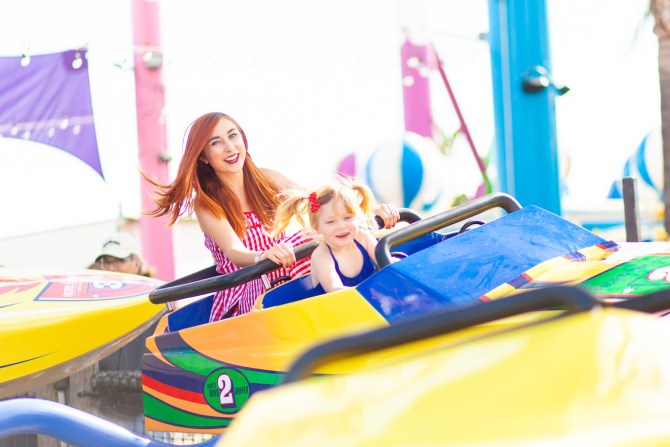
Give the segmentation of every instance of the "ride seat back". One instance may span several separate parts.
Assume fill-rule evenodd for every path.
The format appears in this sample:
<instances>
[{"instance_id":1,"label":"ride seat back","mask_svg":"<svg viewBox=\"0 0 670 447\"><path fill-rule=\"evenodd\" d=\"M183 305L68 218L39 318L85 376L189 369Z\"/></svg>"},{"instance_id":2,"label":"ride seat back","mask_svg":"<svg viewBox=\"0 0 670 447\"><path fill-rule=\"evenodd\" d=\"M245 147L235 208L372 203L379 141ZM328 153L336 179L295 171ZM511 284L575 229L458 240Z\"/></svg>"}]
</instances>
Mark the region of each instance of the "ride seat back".
<instances>
[{"instance_id":1,"label":"ride seat back","mask_svg":"<svg viewBox=\"0 0 670 447\"><path fill-rule=\"evenodd\" d=\"M269 291L264 295L262 303L262 308L268 308L316 296L323 293L323 287L314 287L310 273L289 281L280 286Z\"/></svg>"},{"instance_id":2,"label":"ride seat back","mask_svg":"<svg viewBox=\"0 0 670 447\"><path fill-rule=\"evenodd\" d=\"M167 332L175 332L187 328L203 324L208 323L214 299L214 295L209 295L174 311L168 315Z\"/></svg>"}]
</instances>

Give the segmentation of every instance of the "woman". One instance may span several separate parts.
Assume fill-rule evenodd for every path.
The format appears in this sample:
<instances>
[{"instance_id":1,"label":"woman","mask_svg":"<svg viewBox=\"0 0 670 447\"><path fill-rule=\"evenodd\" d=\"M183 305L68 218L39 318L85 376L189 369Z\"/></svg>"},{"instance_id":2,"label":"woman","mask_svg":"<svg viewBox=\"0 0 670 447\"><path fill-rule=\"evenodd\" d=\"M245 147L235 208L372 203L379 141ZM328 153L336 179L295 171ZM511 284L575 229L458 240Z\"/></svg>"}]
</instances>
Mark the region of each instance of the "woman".
<instances>
[{"instance_id":1,"label":"woman","mask_svg":"<svg viewBox=\"0 0 670 447\"><path fill-rule=\"evenodd\" d=\"M212 253L217 265L217 271L223 275L268 258L283 267L268 275L270 280L283 276L297 277L310 272L309 258L296 263L293 247L312 239L310 233L300 232L287 237L284 233L272 238L269 233L273 223L275 210L281 201L283 191L296 188L296 184L277 171L256 167L249 153L246 135L234 119L226 114L215 112L201 116L193 122L187 132L186 145L176 178L169 186L163 186L151 180L146 179L161 189L156 198L157 208L149 214L156 216L170 215L170 225L175 223L181 214L195 212L200 227L205 235L205 244ZM250 311L256 299L265 289L262 280L258 279L237 287L217 292L209 321L213 321ZM384 220L387 227L393 226L400 218L394 206L384 205L378 213Z\"/></svg>"}]
</instances>

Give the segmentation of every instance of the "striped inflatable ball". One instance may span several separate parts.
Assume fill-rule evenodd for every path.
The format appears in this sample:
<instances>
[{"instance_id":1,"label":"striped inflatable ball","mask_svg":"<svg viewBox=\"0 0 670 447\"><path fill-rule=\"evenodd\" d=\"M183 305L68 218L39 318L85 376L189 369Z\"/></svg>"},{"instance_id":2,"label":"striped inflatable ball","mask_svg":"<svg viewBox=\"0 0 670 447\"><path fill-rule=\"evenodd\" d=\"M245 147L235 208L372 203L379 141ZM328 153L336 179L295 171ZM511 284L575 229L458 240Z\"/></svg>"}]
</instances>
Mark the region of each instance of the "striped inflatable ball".
<instances>
[{"instance_id":1,"label":"striped inflatable ball","mask_svg":"<svg viewBox=\"0 0 670 447\"><path fill-rule=\"evenodd\" d=\"M383 144L375 149L364 164L362 176L380 202L392 203L400 207L407 207L422 212L428 212L439 202L443 195L447 171L446 160L436 144L432 140L412 132L405 132L402 141L394 141Z\"/></svg>"},{"instance_id":2,"label":"striped inflatable ball","mask_svg":"<svg viewBox=\"0 0 670 447\"><path fill-rule=\"evenodd\" d=\"M641 198L651 197L663 200L663 170L662 139L660 129L657 129L650 132L644 137L635 151L626 161L622 170L622 178L632 177L638 179L638 188ZM623 198L621 178L612 182L608 198Z\"/></svg>"}]
</instances>

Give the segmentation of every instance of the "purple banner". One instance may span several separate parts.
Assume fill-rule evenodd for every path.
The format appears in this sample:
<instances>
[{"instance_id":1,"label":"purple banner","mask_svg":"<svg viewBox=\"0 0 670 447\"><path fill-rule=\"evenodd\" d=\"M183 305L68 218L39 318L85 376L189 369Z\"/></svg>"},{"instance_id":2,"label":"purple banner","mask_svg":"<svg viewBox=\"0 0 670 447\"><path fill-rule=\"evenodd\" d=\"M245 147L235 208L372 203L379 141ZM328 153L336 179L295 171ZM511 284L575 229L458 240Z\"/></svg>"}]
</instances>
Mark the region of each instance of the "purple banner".
<instances>
[{"instance_id":1,"label":"purple banner","mask_svg":"<svg viewBox=\"0 0 670 447\"><path fill-rule=\"evenodd\" d=\"M85 162L104 178L99 156L93 117L86 49L51 54L16 57L0 57L0 136L34 141L52 146L69 153Z\"/></svg>"}]
</instances>

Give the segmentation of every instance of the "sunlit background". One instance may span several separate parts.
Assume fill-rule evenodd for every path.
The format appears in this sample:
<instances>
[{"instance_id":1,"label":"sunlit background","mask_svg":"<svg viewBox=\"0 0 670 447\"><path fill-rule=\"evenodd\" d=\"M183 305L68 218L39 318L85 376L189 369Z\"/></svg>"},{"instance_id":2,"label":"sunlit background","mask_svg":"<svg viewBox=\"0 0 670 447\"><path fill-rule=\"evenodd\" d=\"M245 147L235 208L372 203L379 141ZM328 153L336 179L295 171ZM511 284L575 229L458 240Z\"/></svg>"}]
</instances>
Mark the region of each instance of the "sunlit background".
<instances>
[{"instance_id":1,"label":"sunlit background","mask_svg":"<svg viewBox=\"0 0 670 447\"><path fill-rule=\"evenodd\" d=\"M489 47L485 40L488 27L486 0L363 1L313 2L305 0L269 1L160 1L166 107L163 116L167 126L171 173L175 172L182 149L184 131L192 120L204 112L222 111L235 117L248 135L250 152L259 165L279 170L305 186L318 185L348 153L367 154L379 146L400 139L404 128L399 48L407 37L435 45L479 153L485 158L492 150L494 128ZM0 138L0 188L3 206L0 228L0 264L26 266L58 263L58 267L85 266L109 228L120 221L140 217L139 174L130 1L113 0L63 0L56 2L26 0L5 5L0 21L0 57L58 52L84 46L88 51L95 124L105 181L80 160L47 146L11 138ZM564 211L611 209L607 196L612 181L621 177L624 163L648 133L660 127L657 44L645 0L612 0L605 9L599 1L547 0L553 71L556 82L571 87L570 93L557 99L557 130L564 195ZM462 140L456 142L446 173L453 194L471 195L480 181L475 161ZM436 79L431 93L435 121L445 132L453 132L458 126L447 92ZM49 231L68 228L73 250L52 257L36 255L48 249ZM97 233L76 238L86 227L97 228Z\"/></svg>"}]
</instances>

